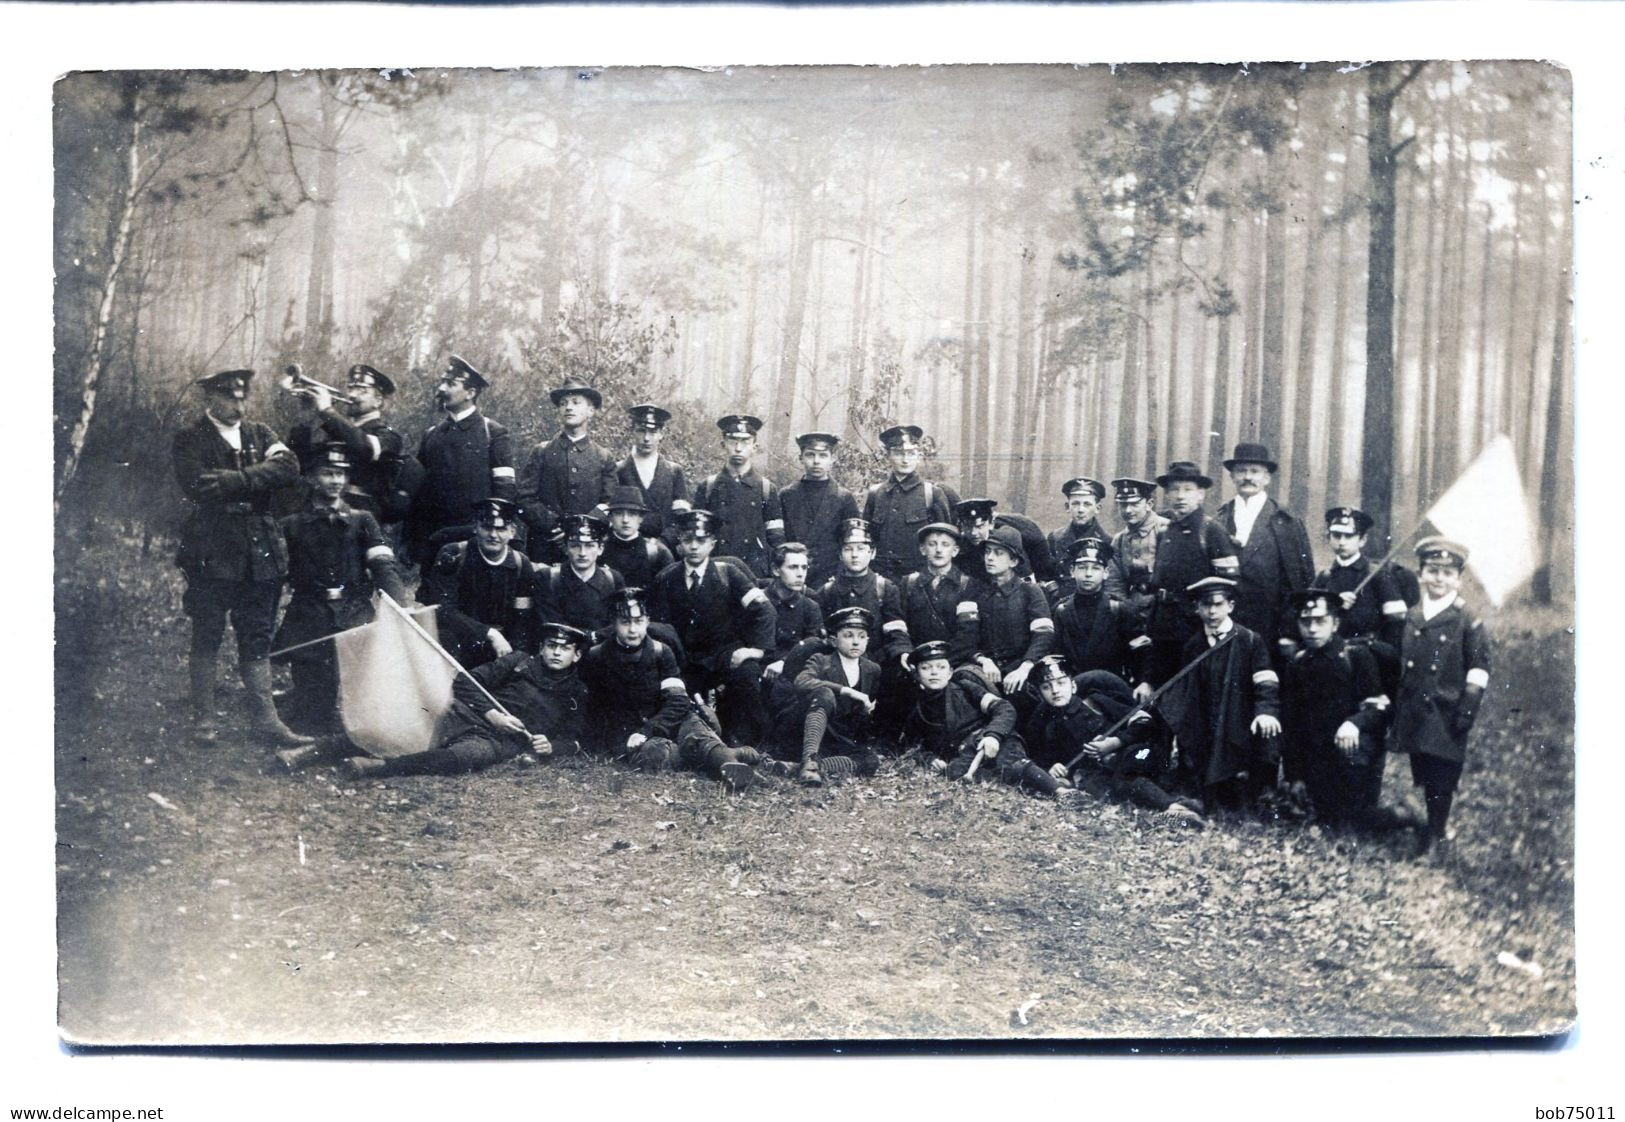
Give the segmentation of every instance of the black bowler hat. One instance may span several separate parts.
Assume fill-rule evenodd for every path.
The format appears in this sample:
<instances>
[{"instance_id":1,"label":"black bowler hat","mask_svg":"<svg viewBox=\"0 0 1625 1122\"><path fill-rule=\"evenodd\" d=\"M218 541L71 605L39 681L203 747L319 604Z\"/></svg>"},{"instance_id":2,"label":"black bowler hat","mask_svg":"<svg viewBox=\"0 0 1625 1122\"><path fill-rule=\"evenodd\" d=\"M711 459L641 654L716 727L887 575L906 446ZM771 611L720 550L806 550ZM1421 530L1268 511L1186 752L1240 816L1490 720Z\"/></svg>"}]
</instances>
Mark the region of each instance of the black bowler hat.
<instances>
[{"instance_id":1,"label":"black bowler hat","mask_svg":"<svg viewBox=\"0 0 1625 1122\"><path fill-rule=\"evenodd\" d=\"M316 455L304 466L307 472L324 467L348 470L353 466L349 458L347 446L343 442L333 441L325 443L318 449Z\"/></svg>"},{"instance_id":2,"label":"black bowler hat","mask_svg":"<svg viewBox=\"0 0 1625 1122\"><path fill-rule=\"evenodd\" d=\"M1233 602L1236 596L1237 581L1229 578L1214 576L1209 576L1187 586L1185 590L1186 597L1195 602L1201 602L1210 594L1216 592L1222 593Z\"/></svg>"},{"instance_id":3,"label":"black bowler hat","mask_svg":"<svg viewBox=\"0 0 1625 1122\"><path fill-rule=\"evenodd\" d=\"M917 447L923 439L923 429L916 425L895 425L881 432L879 438L883 446L888 449Z\"/></svg>"},{"instance_id":4,"label":"black bowler hat","mask_svg":"<svg viewBox=\"0 0 1625 1122\"><path fill-rule=\"evenodd\" d=\"M1311 588L1290 593L1289 602L1296 617L1302 619L1308 619L1340 615L1342 609L1341 598L1327 590Z\"/></svg>"},{"instance_id":5,"label":"black bowler hat","mask_svg":"<svg viewBox=\"0 0 1625 1122\"><path fill-rule=\"evenodd\" d=\"M629 407L627 411L632 421L632 427L653 431L661 430L671 420L671 413L667 410L651 403L641 403Z\"/></svg>"},{"instance_id":6,"label":"black bowler hat","mask_svg":"<svg viewBox=\"0 0 1625 1122\"><path fill-rule=\"evenodd\" d=\"M1140 500L1153 500L1157 484L1151 481L1130 477L1112 479L1111 483L1115 491L1115 500L1120 503L1130 503Z\"/></svg>"},{"instance_id":7,"label":"black bowler hat","mask_svg":"<svg viewBox=\"0 0 1625 1122\"><path fill-rule=\"evenodd\" d=\"M577 379L570 379L565 384L550 391L549 396L551 402L556 408L566 395L577 394L585 397L592 402L595 409L602 407L602 396L597 389Z\"/></svg>"},{"instance_id":8,"label":"black bowler hat","mask_svg":"<svg viewBox=\"0 0 1625 1122\"><path fill-rule=\"evenodd\" d=\"M512 526L517 522L518 508L516 504L506 499L494 497L475 501L473 505L476 524L500 528Z\"/></svg>"},{"instance_id":9,"label":"black bowler hat","mask_svg":"<svg viewBox=\"0 0 1625 1122\"><path fill-rule=\"evenodd\" d=\"M874 614L860 604L834 610L826 619L827 630L832 634L845 627L860 627L867 632L874 631Z\"/></svg>"},{"instance_id":10,"label":"black bowler hat","mask_svg":"<svg viewBox=\"0 0 1625 1122\"><path fill-rule=\"evenodd\" d=\"M644 503L641 488L631 485L624 485L615 487L609 500L604 504L606 511L627 510L647 514L650 508Z\"/></svg>"},{"instance_id":11,"label":"black bowler hat","mask_svg":"<svg viewBox=\"0 0 1625 1122\"><path fill-rule=\"evenodd\" d=\"M997 505L997 501L989 498L970 498L956 503L953 509L956 518L962 525L971 522L992 520L994 510Z\"/></svg>"},{"instance_id":12,"label":"black bowler hat","mask_svg":"<svg viewBox=\"0 0 1625 1122\"><path fill-rule=\"evenodd\" d=\"M816 450L833 451L836 445L840 442L840 438L834 434L821 432L809 432L796 436L795 441L801 451Z\"/></svg>"},{"instance_id":13,"label":"black bowler hat","mask_svg":"<svg viewBox=\"0 0 1625 1122\"><path fill-rule=\"evenodd\" d=\"M1362 511L1349 506L1341 506L1328 509L1324 514L1328 531L1349 534L1364 534L1374 525L1374 520Z\"/></svg>"},{"instance_id":14,"label":"black bowler hat","mask_svg":"<svg viewBox=\"0 0 1625 1122\"><path fill-rule=\"evenodd\" d=\"M648 617L646 589L636 586L627 586L612 593L609 599L615 615L619 618L629 620Z\"/></svg>"},{"instance_id":15,"label":"black bowler hat","mask_svg":"<svg viewBox=\"0 0 1625 1122\"><path fill-rule=\"evenodd\" d=\"M485 389L489 384L483 375L469 363L456 354L452 354L448 357L446 370L441 375L442 380L463 382L467 387L474 389Z\"/></svg>"},{"instance_id":16,"label":"black bowler hat","mask_svg":"<svg viewBox=\"0 0 1625 1122\"><path fill-rule=\"evenodd\" d=\"M951 536L957 542L962 542L963 538L961 531L957 527L947 523L935 522L923 525L916 532L917 541L923 542L926 536L933 533L941 533Z\"/></svg>"},{"instance_id":17,"label":"black bowler hat","mask_svg":"<svg viewBox=\"0 0 1625 1122\"><path fill-rule=\"evenodd\" d=\"M1106 487L1098 481L1087 477L1078 477L1067 481L1060 489L1064 497L1070 498L1074 492L1087 489L1093 493L1097 501L1104 500Z\"/></svg>"},{"instance_id":18,"label":"black bowler hat","mask_svg":"<svg viewBox=\"0 0 1625 1122\"><path fill-rule=\"evenodd\" d=\"M1037 683L1041 685L1045 682L1063 680L1070 681L1071 677L1065 656L1057 654L1050 654L1040 659L1036 667L1037 675Z\"/></svg>"},{"instance_id":19,"label":"black bowler hat","mask_svg":"<svg viewBox=\"0 0 1625 1122\"><path fill-rule=\"evenodd\" d=\"M1085 561L1094 562L1104 566L1110 562L1113 556L1112 547L1102 539L1094 537L1086 537L1073 542L1069 549L1067 559L1070 566Z\"/></svg>"},{"instance_id":20,"label":"black bowler hat","mask_svg":"<svg viewBox=\"0 0 1625 1122\"><path fill-rule=\"evenodd\" d=\"M1242 442L1235 445L1232 457L1222 462L1225 469L1230 470L1241 463L1254 463L1262 465L1273 474L1278 470L1278 464L1271 457L1268 448L1262 444Z\"/></svg>"},{"instance_id":21,"label":"black bowler hat","mask_svg":"<svg viewBox=\"0 0 1625 1122\"><path fill-rule=\"evenodd\" d=\"M366 386L376 389L383 396L390 396L397 390L393 380L372 366L365 364L353 364L347 372L348 386Z\"/></svg>"},{"instance_id":22,"label":"black bowler hat","mask_svg":"<svg viewBox=\"0 0 1625 1122\"><path fill-rule=\"evenodd\" d=\"M603 519L591 514L570 514L563 517L560 522L565 542L577 542L588 543L605 541L609 533L609 527Z\"/></svg>"},{"instance_id":23,"label":"black bowler hat","mask_svg":"<svg viewBox=\"0 0 1625 1122\"><path fill-rule=\"evenodd\" d=\"M842 520L840 524L838 542L842 545L855 542L873 545L874 537L872 524L867 520L860 518L849 518Z\"/></svg>"},{"instance_id":24,"label":"black bowler hat","mask_svg":"<svg viewBox=\"0 0 1625 1122\"><path fill-rule=\"evenodd\" d=\"M755 416L744 414L729 414L718 419L717 425L725 437L754 437L763 426L763 421Z\"/></svg>"},{"instance_id":25,"label":"black bowler hat","mask_svg":"<svg viewBox=\"0 0 1625 1122\"><path fill-rule=\"evenodd\" d=\"M246 397L254 373L253 369L236 369L223 371L197 379L195 383L209 393L229 393L236 397Z\"/></svg>"},{"instance_id":26,"label":"black bowler hat","mask_svg":"<svg viewBox=\"0 0 1625 1122\"><path fill-rule=\"evenodd\" d=\"M673 521L678 534L691 534L701 539L714 537L719 524L717 516L711 511L699 507L674 513Z\"/></svg>"},{"instance_id":27,"label":"black bowler hat","mask_svg":"<svg viewBox=\"0 0 1625 1122\"><path fill-rule=\"evenodd\" d=\"M917 645L909 652L909 662L912 667L918 668L922 662L937 660L951 661L948 644L944 641L927 641Z\"/></svg>"},{"instance_id":28,"label":"black bowler hat","mask_svg":"<svg viewBox=\"0 0 1625 1122\"><path fill-rule=\"evenodd\" d=\"M542 643L552 640L560 640L571 643L579 650L587 646L591 637L585 632L570 625L559 623L544 623L540 629L540 639Z\"/></svg>"},{"instance_id":29,"label":"black bowler hat","mask_svg":"<svg viewBox=\"0 0 1625 1122\"><path fill-rule=\"evenodd\" d=\"M1213 483L1212 479L1203 474L1194 462L1186 461L1173 461L1166 473L1158 476L1156 482L1158 486L1167 489L1173 482L1188 481L1194 482L1204 489L1211 488Z\"/></svg>"}]
</instances>

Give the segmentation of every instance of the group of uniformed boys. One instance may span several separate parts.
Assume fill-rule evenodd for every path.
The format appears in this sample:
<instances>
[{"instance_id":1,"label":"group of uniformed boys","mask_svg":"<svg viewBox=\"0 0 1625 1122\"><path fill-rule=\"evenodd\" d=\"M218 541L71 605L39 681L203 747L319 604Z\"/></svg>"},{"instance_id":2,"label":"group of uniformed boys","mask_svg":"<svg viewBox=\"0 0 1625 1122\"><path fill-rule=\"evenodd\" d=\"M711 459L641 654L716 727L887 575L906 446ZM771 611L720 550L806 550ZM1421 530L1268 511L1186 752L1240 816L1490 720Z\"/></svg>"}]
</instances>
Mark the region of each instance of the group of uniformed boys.
<instances>
[{"instance_id":1,"label":"group of uniformed boys","mask_svg":"<svg viewBox=\"0 0 1625 1122\"><path fill-rule=\"evenodd\" d=\"M454 354L434 389L445 418L422 434L413 453L382 417L395 382L370 365L351 366L343 393L314 381L298 388L310 411L286 443L243 414L254 372L234 369L200 379L206 411L174 439L174 470L190 506L177 561L186 579L194 737L216 739L216 651L231 620L254 730L290 768L335 759L353 776L461 772L507 760L594 753L649 770L693 768L738 791L769 775L811 786L873 774L895 754L952 778L988 778L1079 806L1124 799L1195 825L1219 808L1309 816L1343 827L1394 823L1378 806L1386 753L1407 753L1428 812L1416 849L1439 849L1489 671L1486 635L1458 595L1467 549L1437 537L1416 545L1419 574L1365 556L1371 517L1345 505L1325 512L1333 565L1315 573L1305 525L1267 495L1277 465L1263 445L1242 442L1225 463L1237 495L1209 516L1204 503L1213 482L1193 462L1177 461L1153 481L1124 476L1109 482L1121 529L1108 535L1098 516L1109 487L1084 476L1063 485L1069 522L1046 535L1033 520L921 476L926 434L912 424L880 432L890 471L858 497L833 479L840 437L816 431L796 436L804 476L781 490L754 467L762 420L739 413L718 420L725 465L693 486L659 448L669 411L645 402L629 407L635 446L619 460L589 436L602 394L573 380L549 394L561 428L516 471L507 430L477 409L485 376ZM437 606L439 640L459 665L452 706L428 751L384 760L358 753L343 736L331 636L372 619L375 589L405 604L402 560L419 569L418 602ZM269 669L274 647L291 663L293 687L279 710ZM277 518L274 503L302 480L302 509ZM283 583L291 594L279 628L274 626Z\"/></svg>"}]
</instances>

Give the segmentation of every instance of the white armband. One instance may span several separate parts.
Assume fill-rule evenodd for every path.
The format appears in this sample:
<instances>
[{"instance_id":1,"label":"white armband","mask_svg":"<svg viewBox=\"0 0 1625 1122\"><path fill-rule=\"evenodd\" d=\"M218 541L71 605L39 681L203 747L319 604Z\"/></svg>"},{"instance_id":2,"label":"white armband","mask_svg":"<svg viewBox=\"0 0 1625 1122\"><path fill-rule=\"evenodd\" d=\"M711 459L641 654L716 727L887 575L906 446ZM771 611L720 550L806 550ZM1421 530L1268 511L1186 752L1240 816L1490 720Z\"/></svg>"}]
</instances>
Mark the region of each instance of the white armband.
<instances>
[{"instance_id":1,"label":"white armband","mask_svg":"<svg viewBox=\"0 0 1625 1122\"><path fill-rule=\"evenodd\" d=\"M1381 606L1381 614L1389 616L1403 616L1407 614L1408 608L1404 600L1392 600L1383 603Z\"/></svg>"},{"instance_id":2,"label":"white armband","mask_svg":"<svg viewBox=\"0 0 1625 1122\"><path fill-rule=\"evenodd\" d=\"M266 458L278 455L292 455L291 451L286 445L278 440L267 447L264 454Z\"/></svg>"},{"instance_id":3,"label":"white armband","mask_svg":"<svg viewBox=\"0 0 1625 1122\"><path fill-rule=\"evenodd\" d=\"M1231 574L1239 572L1239 561L1234 557L1222 557L1213 560L1211 563L1213 568L1217 571L1222 573Z\"/></svg>"},{"instance_id":4,"label":"white armband","mask_svg":"<svg viewBox=\"0 0 1625 1122\"><path fill-rule=\"evenodd\" d=\"M979 620L979 606L973 601L960 601L956 607L956 615L963 620Z\"/></svg>"},{"instance_id":5,"label":"white armband","mask_svg":"<svg viewBox=\"0 0 1625 1122\"><path fill-rule=\"evenodd\" d=\"M1389 698L1384 694L1366 698L1361 703L1361 707L1380 710L1386 710L1390 704Z\"/></svg>"},{"instance_id":6,"label":"white armband","mask_svg":"<svg viewBox=\"0 0 1625 1122\"><path fill-rule=\"evenodd\" d=\"M365 558L367 562L383 558L393 558L393 552L389 546L385 545L378 545L370 548L366 551Z\"/></svg>"},{"instance_id":7,"label":"white armband","mask_svg":"<svg viewBox=\"0 0 1625 1122\"><path fill-rule=\"evenodd\" d=\"M1053 620L1047 616L1030 621L1029 628L1030 633L1053 633L1054 629Z\"/></svg>"},{"instance_id":8,"label":"white armband","mask_svg":"<svg viewBox=\"0 0 1625 1122\"><path fill-rule=\"evenodd\" d=\"M515 478L515 472L514 468L500 466L491 468L491 475L493 479L502 480L511 480Z\"/></svg>"},{"instance_id":9,"label":"white armband","mask_svg":"<svg viewBox=\"0 0 1625 1122\"><path fill-rule=\"evenodd\" d=\"M680 693L686 693L686 687L684 681L680 678L668 678L660 680L659 687L662 691L669 691L674 690Z\"/></svg>"},{"instance_id":10,"label":"white armband","mask_svg":"<svg viewBox=\"0 0 1625 1122\"><path fill-rule=\"evenodd\" d=\"M887 622L882 625L882 629L883 633L907 632L907 625L905 621L897 620Z\"/></svg>"},{"instance_id":11,"label":"white armband","mask_svg":"<svg viewBox=\"0 0 1625 1122\"><path fill-rule=\"evenodd\" d=\"M382 446L380 441L376 436L368 434L365 438L371 450L371 458L375 461L380 460L382 453Z\"/></svg>"},{"instance_id":12,"label":"white armband","mask_svg":"<svg viewBox=\"0 0 1625 1122\"><path fill-rule=\"evenodd\" d=\"M1489 678L1487 670L1477 667L1467 670L1465 681L1467 686L1482 689L1487 688Z\"/></svg>"},{"instance_id":13,"label":"white armband","mask_svg":"<svg viewBox=\"0 0 1625 1122\"><path fill-rule=\"evenodd\" d=\"M980 709L985 714L995 707L1000 699L990 692L984 693L980 702Z\"/></svg>"},{"instance_id":14,"label":"white armband","mask_svg":"<svg viewBox=\"0 0 1625 1122\"><path fill-rule=\"evenodd\" d=\"M532 606L532 601L531 597L525 596L515 597L512 602L512 607L516 610L529 610Z\"/></svg>"},{"instance_id":15,"label":"white armband","mask_svg":"<svg viewBox=\"0 0 1625 1122\"><path fill-rule=\"evenodd\" d=\"M748 607L757 602L766 602L767 598L765 594L761 589L754 587L747 591L741 599L741 607Z\"/></svg>"},{"instance_id":16,"label":"white armband","mask_svg":"<svg viewBox=\"0 0 1625 1122\"><path fill-rule=\"evenodd\" d=\"M1131 639L1128 645L1131 650L1135 650L1150 645L1152 641L1149 636L1143 634Z\"/></svg>"},{"instance_id":17,"label":"white armband","mask_svg":"<svg viewBox=\"0 0 1625 1122\"><path fill-rule=\"evenodd\" d=\"M782 519L773 519L765 521L764 525L764 530L778 530L782 531L784 528L784 523Z\"/></svg>"},{"instance_id":18,"label":"white armband","mask_svg":"<svg viewBox=\"0 0 1625 1122\"><path fill-rule=\"evenodd\" d=\"M1274 670L1262 670L1252 674L1252 682L1255 684L1278 683L1278 677Z\"/></svg>"}]
</instances>

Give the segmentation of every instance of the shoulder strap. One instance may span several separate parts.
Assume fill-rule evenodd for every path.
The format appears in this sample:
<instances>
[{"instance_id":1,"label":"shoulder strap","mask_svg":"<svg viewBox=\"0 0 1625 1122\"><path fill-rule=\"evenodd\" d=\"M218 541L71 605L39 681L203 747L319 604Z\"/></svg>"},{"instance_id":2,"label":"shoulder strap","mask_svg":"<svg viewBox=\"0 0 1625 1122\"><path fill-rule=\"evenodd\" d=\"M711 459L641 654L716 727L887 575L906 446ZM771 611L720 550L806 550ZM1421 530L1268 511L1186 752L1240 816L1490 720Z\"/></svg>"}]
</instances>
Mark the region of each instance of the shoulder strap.
<instances>
[{"instance_id":1,"label":"shoulder strap","mask_svg":"<svg viewBox=\"0 0 1625 1122\"><path fill-rule=\"evenodd\" d=\"M925 505L928 510L932 506L934 499L934 492L932 480L923 480L923 490Z\"/></svg>"},{"instance_id":2,"label":"shoulder strap","mask_svg":"<svg viewBox=\"0 0 1625 1122\"><path fill-rule=\"evenodd\" d=\"M765 503L769 497L770 484L765 475L759 475L763 502Z\"/></svg>"},{"instance_id":3,"label":"shoulder strap","mask_svg":"<svg viewBox=\"0 0 1625 1122\"><path fill-rule=\"evenodd\" d=\"M903 580L902 587L903 594L910 597L918 586L921 575L917 570L906 575Z\"/></svg>"}]
</instances>

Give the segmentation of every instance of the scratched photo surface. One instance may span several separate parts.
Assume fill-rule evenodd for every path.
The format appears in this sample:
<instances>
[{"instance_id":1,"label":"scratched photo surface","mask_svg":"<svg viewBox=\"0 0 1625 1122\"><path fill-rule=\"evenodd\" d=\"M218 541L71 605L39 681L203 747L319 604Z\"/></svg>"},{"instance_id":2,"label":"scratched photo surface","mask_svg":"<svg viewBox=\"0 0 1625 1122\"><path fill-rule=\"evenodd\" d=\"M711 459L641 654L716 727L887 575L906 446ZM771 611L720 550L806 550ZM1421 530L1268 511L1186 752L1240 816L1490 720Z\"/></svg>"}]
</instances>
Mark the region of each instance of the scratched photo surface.
<instances>
[{"instance_id":1,"label":"scratched photo surface","mask_svg":"<svg viewBox=\"0 0 1625 1122\"><path fill-rule=\"evenodd\" d=\"M86 1044L1504 1036L1562 1033L1575 1018L1571 83L1549 63L1432 61L1368 64L68 73L55 87L55 748L60 1032ZM256 613L239 605L220 645L210 702L195 706L200 535L303 516L320 484L248 469L311 432L321 397L347 393L357 363L388 377L384 419L412 454L445 416L435 391L454 353L487 383L476 404L509 445L515 488L566 421L549 392L576 382L600 398L589 435L618 464L634 451L640 402L668 411L659 453L696 489L729 466L725 416L759 418L753 469L778 494L804 478L798 435L836 435L833 484L884 516L896 478L881 432L917 425L918 471L936 502L987 497L1053 606L1071 595L1072 479L1102 481L1095 533L1124 531L1111 480L1203 476L1210 525L1248 562L1228 460L1269 463L1268 496L1306 536L1308 573L1336 568L1325 512L1346 505L1371 518L1364 556L1418 570L1417 541L1439 534L1472 547L1459 595L1481 625L1488 684L1465 742L1465 763L1440 843L1418 855L1429 812L1407 756L1392 750L1356 825L1306 795L1304 750L1278 744L1283 779L1226 807L1179 788L1182 764L1139 778L1193 802L1169 807L1117 776L1056 797L987 756L967 783L881 736L874 773L801 781L801 711L757 730L791 763L639 769L606 753L523 755L458 775L350 771L342 744L291 770L275 725L299 725L299 663L239 646ZM424 661L343 679L346 720L435 726L422 679L452 674L404 619L445 640L457 630L429 588L445 537L413 554L412 516L380 533L400 558L398 638ZM207 487L179 477L188 433L216 441L200 377L248 369L242 438ZM1188 683L1156 702L1185 749L1225 722ZM576 714L588 739L626 719L627 702L595 692ZM538 499L516 515L533 559L559 548ZM252 538L249 583L276 588L282 539ZM893 682L912 635L876 628L869 649ZM873 530L897 579L918 559L885 552L926 520ZM1404 687L1362 717L1361 744L1380 743ZM1144 585L1124 589L1126 640L1159 598ZM1392 671L1432 658L1405 624ZM1265 733L1242 724L1241 749L1274 767ZM298 562L276 623L298 617ZM987 648L993 590L968 643ZM1264 635L1260 666L1291 667ZM970 537L959 560L987 570Z\"/></svg>"}]
</instances>

